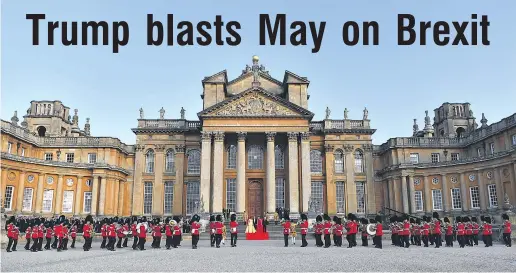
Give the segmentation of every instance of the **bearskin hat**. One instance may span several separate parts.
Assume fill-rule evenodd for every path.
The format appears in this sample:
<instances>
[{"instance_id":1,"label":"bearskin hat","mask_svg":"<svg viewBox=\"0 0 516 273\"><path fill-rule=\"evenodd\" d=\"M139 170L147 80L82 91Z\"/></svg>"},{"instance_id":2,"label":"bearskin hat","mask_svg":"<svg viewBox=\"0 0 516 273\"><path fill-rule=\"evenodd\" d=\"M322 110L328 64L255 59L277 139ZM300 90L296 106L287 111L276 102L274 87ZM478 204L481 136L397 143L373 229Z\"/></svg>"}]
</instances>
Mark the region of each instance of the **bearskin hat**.
<instances>
[{"instance_id":1,"label":"bearskin hat","mask_svg":"<svg viewBox=\"0 0 516 273\"><path fill-rule=\"evenodd\" d=\"M166 225L167 224L171 221L171 217L166 217L165 220Z\"/></svg>"},{"instance_id":2,"label":"bearskin hat","mask_svg":"<svg viewBox=\"0 0 516 273\"><path fill-rule=\"evenodd\" d=\"M467 216L463 217L462 221L463 219L463 222L469 222L470 220L471 219Z\"/></svg>"},{"instance_id":3,"label":"bearskin hat","mask_svg":"<svg viewBox=\"0 0 516 273\"><path fill-rule=\"evenodd\" d=\"M450 221L448 217L444 217L444 222L446 223L450 223Z\"/></svg>"},{"instance_id":4,"label":"bearskin hat","mask_svg":"<svg viewBox=\"0 0 516 273\"><path fill-rule=\"evenodd\" d=\"M342 223L341 218L335 216L334 222L336 223L334 224L338 224L341 225Z\"/></svg>"},{"instance_id":5,"label":"bearskin hat","mask_svg":"<svg viewBox=\"0 0 516 273\"><path fill-rule=\"evenodd\" d=\"M347 218L349 220L353 220L354 219L354 215L352 213L348 213Z\"/></svg>"},{"instance_id":6,"label":"bearskin hat","mask_svg":"<svg viewBox=\"0 0 516 273\"><path fill-rule=\"evenodd\" d=\"M174 215L173 220L177 222L175 223L179 223L181 220L179 216L175 216Z\"/></svg>"},{"instance_id":7,"label":"bearskin hat","mask_svg":"<svg viewBox=\"0 0 516 273\"><path fill-rule=\"evenodd\" d=\"M301 214L300 216L302 220L308 220L307 215L305 214Z\"/></svg>"},{"instance_id":8,"label":"bearskin hat","mask_svg":"<svg viewBox=\"0 0 516 273\"><path fill-rule=\"evenodd\" d=\"M138 218L137 221L137 223L142 223L142 219L140 218Z\"/></svg>"},{"instance_id":9,"label":"bearskin hat","mask_svg":"<svg viewBox=\"0 0 516 273\"><path fill-rule=\"evenodd\" d=\"M389 220L392 224L393 223L397 221L396 218L396 216L391 216Z\"/></svg>"},{"instance_id":10,"label":"bearskin hat","mask_svg":"<svg viewBox=\"0 0 516 273\"><path fill-rule=\"evenodd\" d=\"M118 222L119 220L118 216L116 216L113 218L113 222Z\"/></svg>"},{"instance_id":11,"label":"bearskin hat","mask_svg":"<svg viewBox=\"0 0 516 273\"><path fill-rule=\"evenodd\" d=\"M473 217L471 218L472 222L477 222L477 218L475 217Z\"/></svg>"},{"instance_id":12,"label":"bearskin hat","mask_svg":"<svg viewBox=\"0 0 516 273\"><path fill-rule=\"evenodd\" d=\"M421 219L417 218L419 219L416 219L416 224L419 225L421 224Z\"/></svg>"},{"instance_id":13,"label":"bearskin hat","mask_svg":"<svg viewBox=\"0 0 516 273\"><path fill-rule=\"evenodd\" d=\"M374 219L369 219L369 223L374 224L376 223L376 220Z\"/></svg>"},{"instance_id":14,"label":"bearskin hat","mask_svg":"<svg viewBox=\"0 0 516 273\"><path fill-rule=\"evenodd\" d=\"M199 215L196 214L192 217L196 219L195 220L196 222L200 222L201 219Z\"/></svg>"},{"instance_id":15,"label":"bearskin hat","mask_svg":"<svg viewBox=\"0 0 516 273\"><path fill-rule=\"evenodd\" d=\"M432 217L436 219L439 219L439 213L437 212L433 212Z\"/></svg>"},{"instance_id":16,"label":"bearskin hat","mask_svg":"<svg viewBox=\"0 0 516 273\"><path fill-rule=\"evenodd\" d=\"M64 222L66 218L65 215L60 215L59 220L58 218L58 223L63 223Z\"/></svg>"},{"instance_id":17,"label":"bearskin hat","mask_svg":"<svg viewBox=\"0 0 516 273\"><path fill-rule=\"evenodd\" d=\"M222 221L222 216L221 215L217 215L216 217L216 221L220 221L218 222Z\"/></svg>"},{"instance_id":18,"label":"bearskin hat","mask_svg":"<svg viewBox=\"0 0 516 273\"><path fill-rule=\"evenodd\" d=\"M368 224L369 223L368 219L364 218L361 218L360 220L362 224Z\"/></svg>"},{"instance_id":19,"label":"bearskin hat","mask_svg":"<svg viewBox=\"0 0 516 273\"><path fill-rule=\"evenodd\" d=\"M330 221L331 218L327 215L329 214L323 214L323 219L326 221Z\"/></svg>"},{"instance_id":20,"label":"bearskin hat","mask_svg":"<svg viewBox=\"0 0 516 273\"><path fill-rule=\"evenodd\" d=\"M377 223L381 223L382 221L382 217L379 215L378 214L375 218L375 220Z\"/></svg>"},{"instance_id":21,"label":"bearskin hat","mask_svg":"<svg viewBox=\"0 0 516 273\"><path fill-rule=\"evenodd\" d=\"M485 221L485 216L481 215L480 218L480 219L482 222Z\"/></svg>"},{"instance_id":22,"label":"bearskin hat","mask_svg":"<svg viewBox=\"0 0 516 273\"><path fill-rule=\"evenodd\" d=\"M215 220L215 216L214 215L210 215L209 221L212 222L216 221Z\"/></svg>"},{"instance_id":23,"label":"bearskin hat","mask_svg":"<svg viewBox=\"0 0 516 273\"><path fill-rule=\"evenodd\" d=\"M509 216L505 213L503 214L502 215L502 219L507 220L509 220Z\"/></svg>"},{"instance_id":24,"label":"bearskin hat","mask_svg":"<svg viewBox=\"0 0 516 273\"><path fill-rule=\"evenodd\" d=\"M333 222L336 222L338 217L336 216L335 215L332 219Z\"/></svg>"},{"instance_id":25,"label":"bearskin hat","mask_svg":"<svg viewBox=\"0 0 516 273\"><path fill-rule=\"evenodd\" d=\"M289 215L288 214L284 216L284 220L286 221L290 221ZM328 218L329 218L329 217L328 216Z\"/></svg>"},{"instance_id":26,"label":"bearskin hat","mask_svg":"<svg viewBox=\"0 0 516 273\"><path fill-rule=\"evenodd\" d=\"M415 219L414 218L410 218L409 222L413 224L415 223Z\"/></svg>"},{"instance_id":27,"label":"bearskin hat","mask_svg":"<svg viewBox=\"0 0 516 273\"><path fill-rule=\"evenodd\" d=\"M459 216L457 216L455 220L458 224L459 223L462 222L462 218Z\"/></svg>"},{"instance_id":28,"label":"bearskin hat","mask_svg":"<svg viewBox=\"0 0 516 273\"><path fill-rule=\"evenodd\" d=\"M317 215L316 217L316 221L318 222L322 222L322 216L321 215Z\"/></svg>"},{"instance_id":29,"label":"bearskin hat","mask_svg":"<svg viewBox=\"0 0 516 273\"><path fill-rule=\"evenodd\" d=\"M147 222L147 217L145 216L143 216L141 220L143 221L141 222Z\"/></svg>"},{"instance_id":30,"label":"bearskin hat","mask_svg":"<svg viewBox=\"0 0 516 273\"><path fill-rule=\"evenodd\" d=\"M484 217L485 222L487 223L491 223L491 218L489 216L485 216L487 217Z\"/></svg>"},{"instance_id":31,"label":"bearskin hat","mask_svg":"<svg viewBox=\"0 0 516 273\"><path fill-rule=\"evenodd\" d=\"M236 220L236 214L231 214L230 218L231 222L235 222Z\"/></svg>"}]
</instances>

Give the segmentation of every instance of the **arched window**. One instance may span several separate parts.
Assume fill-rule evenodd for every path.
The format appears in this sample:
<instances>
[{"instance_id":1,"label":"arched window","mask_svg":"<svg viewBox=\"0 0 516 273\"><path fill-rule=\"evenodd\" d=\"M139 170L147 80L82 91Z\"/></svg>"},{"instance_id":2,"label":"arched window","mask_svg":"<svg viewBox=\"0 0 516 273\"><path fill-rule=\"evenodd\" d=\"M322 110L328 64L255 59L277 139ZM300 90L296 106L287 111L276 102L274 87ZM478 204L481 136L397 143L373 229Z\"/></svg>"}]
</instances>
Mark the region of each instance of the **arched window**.
<instances>
[{"instance_id":1,"label":"arched window","mask_svg":"<svg viewBox=\"0 0 516 273\"><path fill-rule=\"evenodd\" d=\"M342 150L338 149L337 149L334 154L335 172L336 173L343 173L344 171L344 158Z\"/></svg>"},{"instance_id":2,"label":"arched window","mask_svg":"<svg viewBox=\"0 0 516 273\"><path fill-rule=\"evenodd\" d=\"M284 155L283 151L279 145L276 145L275 148L274 153L275 151L275 169L284 169Z\"/></svg>"},{"instance_id":3,"label":"arched window","mask_svg":"<svg viewBox=\"0 0 516 273\"><path fill-rule=\"evenodd\" d=\"M153 173L154 171L154 151L151 149L149 149L146 154L146 173Z\"/></svg>"},{"instance_id":4,"label":"arched window","mask_svg":"<svg viewBox=\"0 0 516 273\"><path fill-rule=\"evenodd\" d=\"M456 130L456 134L457 138L459 138L464 137L465 129L462 127L458 127Z\"/></svg>"},{"instance_id":5,"label":"arched window","mask_svg":"<svg viewBox=\"0 0 516 273\"><path fill-rule=\"evenodd\" d=\"M248 169L263 169L263 148L257 145L252 145L249 147L248 154Z\"/></svg>"},{"instance_id":6,"label":"arched window","mask_svg":"<svg viewBox=\"0 0 516 273\"><path fill-rule=\"evenodd\" d=\"M230 145L227 150L227 161L226 168L229 169L236 169L237 159L237 147L234 145Z\"/></svg>"},{"instance_id":7,"label":"arched window","mask_svg":"<svg viewBox=\"0 0 516 273\"><path fill-rule=\"evenodd\" d=\"M173 150L172 149L168 149L166 153L165 166L165 172L170 173L174 173L175 171L175 154Z\"/></svg>"},{"instance_id":8,"label":"arched window","mask_svg":"<svg viewBox=\"0 0 516 273\"><path fill-rule=\"evenodd\" d=\"M361 150L357 149L355 152L355 173L364 173L364 166L363 153Z\"/></svg>"},{"instance_id":9,"label":"arched window","mask_svg":"<svg viewBox=\"0 0 516 273\"><path fill-rule=\"evenodd\" d=\"M322 158L321 151L315 150L311 150L310 155L310 161L311 173L322 173Z\"/></svg>"},{"instance_id":10,"label":"arched window","mask_svg":"<svg viewBox=\"0 0 516 273\"><path fill-rule=\"evenodd\" d=\"M188 151L187 162L187 173L190 174L200 174L200 157L201 159L200 151L196 149L195 149Z\"/></svg>"}]
</instances>

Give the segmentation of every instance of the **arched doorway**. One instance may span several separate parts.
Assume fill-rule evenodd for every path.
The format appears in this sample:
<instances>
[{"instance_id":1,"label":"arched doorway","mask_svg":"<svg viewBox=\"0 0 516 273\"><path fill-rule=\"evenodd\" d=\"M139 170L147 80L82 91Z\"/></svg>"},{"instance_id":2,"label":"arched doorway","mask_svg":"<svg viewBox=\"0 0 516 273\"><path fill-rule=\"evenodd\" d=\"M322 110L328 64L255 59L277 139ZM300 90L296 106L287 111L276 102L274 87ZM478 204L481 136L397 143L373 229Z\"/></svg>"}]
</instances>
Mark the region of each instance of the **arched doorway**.
<instances>
[{"instance_id":1,"label":"arched doorway","mask_svg":"<svg viewBox=\"0 0 516 273\"><path fill-rule=\"evenodd\" d=\"M464 137L465 129L462 127L458 127L456 130L456 134L457 138L459 138Z\"/></svg>"},{"instance_id":2,"label":"arched doorway","mask_svg":"<svg viewBox=\"0 0 516 273\"><path fill-rule=\"evenodd\" d=\"M261 181L257 180L250 180L249 182L248 195L248 207L247 209L249 218L250 217L262 217L263 209L263 190Z\"/></svg>"},{"instance_id":3,"label":"arched doorway","mask_svg":"<svg viewBox=\"0 0 516 273\"><path fill-rule=\"evenodd\" d=\"M43 137L44 137L46 133L46 128L44 126L41 126L37 127L38 136Z\"/></svg>"}]
</instances>

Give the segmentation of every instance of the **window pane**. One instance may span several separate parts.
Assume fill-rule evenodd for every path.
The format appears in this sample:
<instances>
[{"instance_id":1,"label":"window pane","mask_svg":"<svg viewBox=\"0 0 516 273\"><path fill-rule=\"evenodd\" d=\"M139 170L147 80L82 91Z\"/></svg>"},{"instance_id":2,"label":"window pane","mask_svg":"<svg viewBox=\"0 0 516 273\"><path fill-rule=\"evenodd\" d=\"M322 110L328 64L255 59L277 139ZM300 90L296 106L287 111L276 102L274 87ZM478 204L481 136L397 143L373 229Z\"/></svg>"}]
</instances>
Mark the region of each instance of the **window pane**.
<instances>
[{"instance_id":1,"label":"window pane","mask_svg":"<svg viewBox=\"0 0 516 273\"><path fill-rule=\"evenodd\" d=\"M64 191L63 193L63 197L62 212L69 213L71 213L73 209L73 203L74 191Z\"/></svg>"},{"instance_id":2,"label":"window pane","mask_svg":"<svg viewBox=\"0 0 516 273\"><path fill-rule=\"evenodd\" d=\"M364 173L363 155L362 151L358 150L356 151L355 152L355 172L358 173Z\"/></svg>"},{"instance_id":3,"label":"window pane","mask_svg":"<svg viewBox=\"0 0 516 273\"><path fill-rule=\"evenodd\" d=\"M190 150L188 153L187 166L187 173L190 174L200 174L200 151L195 149L194 150Z\"/></svg>"},{"instance_id":4,"label":"window pane","mask_svg":"<svg viewBox=\"0 0 516 273\"><path fill-rule=\"evenodd\" d=\"M170 149L171 150L167 150L166 157L165 172L170 173L174 173L175 171L175 155L174 151Z\"/></svg>"},{"instance_id":5,"label":"window pane","mask_svg":"<svg viewBox=\"0 0 516 273\"><path fill-rule=\"evenodd\" d=\"M153 173L154 171L154 154L153 150L149 150L146 155L146 173Z\"/></svg>"},{"instance_id":6,"label":"window pane","mask_svg":"<svg viewBox=\"0 0 516 273\"><path fill-rule=\"evenodd\" d=\"M25 188L24 190L23 197L22 210L25 211L31 211L32 207L32 206L33 188Z\"/></svg>"},{"instance_id":7,"label":"window pane","mask_svg":"<svg viewBox=\"0 0 516 273\"><path fill-rule=\"evenodd\" d=\"M144 214L151 214L152 212L152 203L153 195L152 197L153 191L153 186L152 182L145 182L144 185Z\"/></svg>"},{"instance_id":8,"label":"window pane","mask_svg":"<svg viewBox=\"0 0 516 273\"><path fill-rule=\"evenodd\" d=\"M418 211L423 211L423 198L422 191L416 191L414 192L415 204L415 210Z\"/></svg>"},{"instance_id":9,"label":"window pane","mask_svg":"<svg viewBox=\"0 0 516 273\"><path fill-rule=\"evenodd\" d=\"M489 198L490 207L497 207L498 205L497 195L496 190L496 186L495 184L491 184L487 186L489 187L488 188Z\"/></svg>"},{"instance_id":10,"label":"window pane","mask_svg":"<svg viewBox=\"0 0 516 273\"><path fill-rule=\"evenodd\" d=\"M227 161L226 168L229 169L236 169L237 159L237 147L234 145L230 145L227 150Z\"/></svg>"},{"instance_id":11,"label":"window pane","mask_svg":"<svg viewBox=\"0 0 516 273\"><path fill-rule=\"evenodd\" d=\"M284 169L284 155L283 151L279 145L276 145L275 148L275 168L278 169Z\"/></svg>"},{"instance_id":12,"label":"window pane","mask_svg":"<svg viewBox=\"0 0 516 273\"><path fill-rule=\"evenodd\" d=\"M12 203L13 189L15 189L11 186L7 186L6 188L5 195L4 204L4 208L7 210L11 210L12 208Z\"/></svg>"},{"instance_id":13,"label":"window pane","mask_svg":"<svg viewBox=\"0 0 516 273\"><path fill-rule=\"evenodd\" d=\"M52 211L53 203L53 194L54 190L44 190L43 198L42 211L45 212L50 212Z\"/></svg>"},{"instance_id":14,"label":"window pane","mask_svg":"<svg viewBox=\"0 0 516 273\"><path fill-rule=\"evenodd\" d=\"M357 205L357 213L365 213L365 183L363 182L356 182L356 187Z\"/></svg>"},{"instance_id":15,"label":"window pane","mask_svg":"<svg viewBox=\"0 0 516 273\"><path fill-rule=\"evenodd\" d=\"M344 158L343 153L341 150L337 150L334 154L335 169L335 173L343 173L344 171Z\"/></svg>"},{"instance_id":16,"label":"window pane","mask_svg":"<svg viewBox=\"0 0 516 273\"><path fill-rule=\"evenodd\" d=\"M441 190L432 190L432 194L433 210L442 210L442 194Z\"/></svg>"},{"instance_id":17,"label":"window pane","mask_svg":"<svg viewBox=\"0 0 516 273\"><path fill-rule=\"evenodd\" d=\"M276 193L276 208L285 208L285 179L283 178L276 178L276 183L275 187Z\"/></svg>"},{"instance_id":18,"label":"window pane","mask_svg":"<svg viewBox=\"0 0 516 273\"><path fill-rule=\"evenodd\" d=\"M417 153L411 153L410 155L410 159L411 163L416 164L420 163L419 162L419 154Z\"/></svg>"},{"instance_id":19,"label":"window pane","mask_svg":"<svg viewBox=\"0 0 516 273\"><path fill-rule=\"evenodd\" d=\"M451 160L454 161L458 161L459 159L459 154L457 153L452 153L451 156Z\"/></svg>"},{"instance_id":20,"label":"window pane","mask_svg":"<svg viewBox=\"0 0 516 273\"><path fill-rule=\"evenodd\" d=\"M75 162L74 161L74 154L72 153L67 153L66 156L66 162L71 163Z\"/></svg>"},{"instance_id":21,"label":"window pane","mask_svg":"<svg viewBox=\"0 0 516 273\"><path fill-rule=\"evenodd\" d=\"M337 213L345 213L345 196L344 192L345 190L344 186L344 182L336 182L336 197L337 209Z\"/></svg>"},{"instance_id":22,"label":"window pane","mask_svg":"<svg viewBox=\"0 0 516 273\"><path fill-rule=\"evenodd\" d=\"M311 150L310 155L310 161L311 173L322 173L322 158L321 151L315 150Z\"/></svg>"},{"instance_id":23,"label":"window pane","mask_svg":"<svg viewBox=\"0 0 516 273\"><path fill-rule=\"evenodd\" d=\"M88 154L88 161L91 165L92 164L96 163L96 155L95 153L92 153Z\"/></svg>"},{"instance_id":24,"label":"window pane","mask_svg":"<svg viewBox=\"0 0 516 273\"><path fill-rule=\"evenodd\" d=\"M200 183L198 182L187 182L186 206L186 214L192 214L197 213L200 207L200 189L199 190Z\"/></svg>"},{"instance_id":25,"label":"window pane","mask_svg":"<svg viewBox=\"0 0 516 273\"><path fill-rule=\"evenodd\" d=\"M479 209L480 207L479 189L478 187L470 187L470 191L471 207L474 208Z\"/></svg>"},{"instance_id":26,"label":"window pane","mask_svg":"<svg viewBox=\"0 0 516 273\"><path fill-rule=\"evenodd\" d=\"M452 190L451 188L452 205L452 209L461 209L462 207L461 197L460 190L459 188L453 188Z\"/></svg>"},{"instance_id":27,"label":"window pane","mask_svg":"<svg viewBox=\"0 0 516 273\"><path fill-rule=\"evenodd\" d=\"M324 207L323 188L323 182L319 181L312 181L311 186L311 195L312 201L313 211L320 213L324 211Z\"/></svg>"},{"instance_id":28,"label":"window pane","mask_svg":"<svg viewBox=\"0 0 516 273\"><path fill-rule=\"evenodd\" d=\"M173 212L173 207L174 187L174 183L171 181L166 181L164 187L164 213L167 214L172 214Z\"/></svg>"},{"instance_id":29,"label":"window pane","mask_svg":"<svg viewBox=\"0 0 516 273\"><path fill-rule=\"evenodd\" d=\"M439 161L439 156L441 156L437 153L432 153L431 156L431 162L434 163L438 163Z\"/></svg>"},{"instance_id":30,"label":"window pane","mask_svg":"<svg viewBox=\"0 0 516 273\"><path fill-rule=\"evenodd\" d=\"M260 146L256 145L252 145L249 147L248 154L248 169L263 169L263 150Z\"/></svg>"},{"instance_id":31,"label":"window pane","mask_svg":"<svg viewBox=\"0 0 516 273\"><path fill-rule=\"evenodd\" d=\"M236 212L236 178L231 178L226 180L226 208L230 210L230 212Z\"/></svg>"},{"instance_id":32,"label":"window pane","mask_svg":"<svg viewBox=\"0 0 516 273\"><path fill-rule=\"evenodd\" d=\"M91 213L92 199L92 192L84 192L84 200L83 209L84 213Z\"/></svg>"}]
</instances>

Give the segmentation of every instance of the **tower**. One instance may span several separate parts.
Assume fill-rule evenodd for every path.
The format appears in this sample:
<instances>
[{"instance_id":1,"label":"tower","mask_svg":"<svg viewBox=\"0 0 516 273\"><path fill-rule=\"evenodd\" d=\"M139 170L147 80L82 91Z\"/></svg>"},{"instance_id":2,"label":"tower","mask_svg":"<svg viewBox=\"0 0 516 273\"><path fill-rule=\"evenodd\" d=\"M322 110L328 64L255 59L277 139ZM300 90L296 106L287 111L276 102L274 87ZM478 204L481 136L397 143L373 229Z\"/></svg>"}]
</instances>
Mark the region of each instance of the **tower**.
<instances>
[{"instance_id":1,"label":"tower","mask_svg":"<svg viewBox=\"0 0 516 273\"><path fill-rule=\"evenodd\" d=\"M475 116L474 118L473 112L469 103L444 103L438 108L434 110L435 115L434 118L434 122L433 126L435 131L436 136L441 137L463 137L471 132L476 129Z\"/></svg>"}]
</instances>

